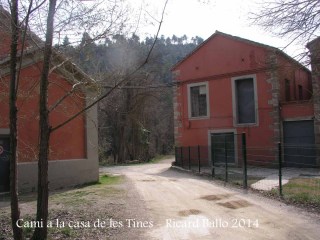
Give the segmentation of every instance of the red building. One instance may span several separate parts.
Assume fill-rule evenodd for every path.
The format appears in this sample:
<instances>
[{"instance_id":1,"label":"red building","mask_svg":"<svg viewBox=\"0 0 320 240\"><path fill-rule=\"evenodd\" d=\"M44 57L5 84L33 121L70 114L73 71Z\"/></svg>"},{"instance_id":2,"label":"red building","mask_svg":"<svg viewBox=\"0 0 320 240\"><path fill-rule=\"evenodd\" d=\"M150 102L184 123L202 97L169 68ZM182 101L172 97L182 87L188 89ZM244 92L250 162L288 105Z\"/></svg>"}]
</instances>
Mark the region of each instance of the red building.
<instances>
[{"instance_id":1,"label":"red building","mask_svg":"<svg viewBox=\"0 0 320 240\"><path fill-rule=\"evenodd\" d=\"M218 147L222 138L227 138L230 150L229 161L239 164L239 139L238 134L246 133L247 146L251 148L260 147L274 149L280 141L288 145L314 145L320 143L319 128L319 121L316 117L315 111L319 111L319 95L313 89L318 88L319 78L295 60L276 48L223 33L217 31L195 50L174 66L172 70L177 86L174 90L174 104L175 142L176 146L209 146L207 155L209 163L213 158L212 154L219 152ZM303 154L308 157L298 158L293 157L287 158L291 151L288 147L284 155L284 161L288 163L320 164L315 152L315 148ZM274 161L278 158L276 152L272 158L261 158L262 161Z\"/></svg>"},{"instance_id":2,"label":"red building","mask_svg":"<svg viewBox=\"0 0 320 240\"><path fill-rule=\"evenodd\" d=\"M70 123L52 133L50 141L49 160L49 188L55 188L81 184L98 180L98 170L97 109L93 108L85 114L79 116ZM19 83L17 103L18 113L18 179L19 191L30 191L35 190L37 181L37 166L39 130L39 82L43 59L43 44L33 33L28 32L24 56L19 58L19 65L21 62L21 70ZM63 122L79 111L91 101L89 87L93 85L93 81L75 65L55 50L52 57L52 63L49 82L48 104L50 109L50 125L54 127ZM0 7L0 128L0 192L9 191L9 167L8 154L10 150L9 141L9 94L10 68L10 15ZM72 94L68 94L72 88L76 89ZM55 105L63 98L60 105Z\"/></svg>"}]
</instances>

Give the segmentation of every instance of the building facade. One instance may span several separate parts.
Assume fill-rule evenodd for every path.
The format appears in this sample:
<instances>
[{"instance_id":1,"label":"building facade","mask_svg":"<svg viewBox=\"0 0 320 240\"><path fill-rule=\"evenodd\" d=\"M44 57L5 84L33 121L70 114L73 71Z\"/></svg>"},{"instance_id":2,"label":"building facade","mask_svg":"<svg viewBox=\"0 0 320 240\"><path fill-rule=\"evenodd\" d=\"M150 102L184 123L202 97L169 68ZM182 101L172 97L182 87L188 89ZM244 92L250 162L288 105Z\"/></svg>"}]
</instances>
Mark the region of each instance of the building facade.
<instances>
[{"instance_id":1,"label":"building facade","mask_svg":"<svg viewBox=\"0 0 320 240\"><path fill-rule=\"evenodd\" d=\"M84 114L80 115L68 124L53 132L50 139L49 160L49 188L52 189L81 184L98 180L99 173L98 152L97 108L93 107ZM23 57L18 56L18 64L22 63L17 93L18 125L18 144L17 148L18 170L18 183L19 191L34 191L37 187L39 123L39 82L41 73L43 57L43 48L40 41L36 38L37 44L33 44L33 34L29 32ZM93 100L94 90L94 82L75 65L55 50L52 57L52 64L49 79L48 102L50 114L50 124L53 128L66 120L82 109ZM5 192L9 190L9 162L8 155L10 151L9 136L10 132L9 125L9 110L10 52L10 23L10 15L4 10L0 8L0 126L0 192Z\"/></svg>"},{"instance_id":2,"label":"building facade","mask_svg":"<svg viewBox=\"0 0 320 240\"><path fill-rule=\"evenodd\" d=\"M239 134L246 133L247 146L251 148L267 148L274 149L280 141L287 146L303 146L310 145L314 146L319 143L319 125L315 114L319 106L318 97L313 93L317 88L319 76L316 80L309 70L283 52L276 48L220 32L216 32L201 45L173 67L172 70L176 84L174 91L174 106L175 142L176 146L208 146L208 162L212 161L219 149L219 143L223 137L228 139L230 161L236 164L241 164L239 156ZM308 164L313 165L319 165L320 163L314 148L303 152L304 157L299 157L293 152L297 150L289 147L284 149L284 161L290 165ZM261 157L260 161L267 162L277 161L278 155L274 152L274 157L270 158Z\"/></svg>"}]
</instances>

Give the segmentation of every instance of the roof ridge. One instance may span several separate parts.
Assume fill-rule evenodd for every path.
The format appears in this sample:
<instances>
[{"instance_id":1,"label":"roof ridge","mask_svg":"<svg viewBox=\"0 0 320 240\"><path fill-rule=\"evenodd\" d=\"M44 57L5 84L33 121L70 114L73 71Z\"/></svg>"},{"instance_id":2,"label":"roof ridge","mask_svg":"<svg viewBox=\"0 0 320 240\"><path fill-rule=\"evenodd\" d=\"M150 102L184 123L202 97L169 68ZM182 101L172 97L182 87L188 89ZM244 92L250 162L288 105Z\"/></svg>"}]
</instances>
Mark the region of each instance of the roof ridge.
<instances>
[{"instance_id":1,"label":"roof ridge","mask_svg":"<svg viewBox=\"0 0 320 240\"><path fill-rule=\"evenodd\" d=\"M291 61L297 64L301 67L309 71L311 71L309 69L304 66L299 62L278 48L265 44L261 43L251 40L229 34L217 30L203 42L199 45L192 51L188 54L182 59L172 66L171 71L174 71L177 66L178 66L188 58L196 52L203 46L213 38L218 35L219 35L250 44L252 44L260 47L269 49L281 54L286 58Z\"/></svg>"},{"instance_id":2,"label":"roof ridge","mask_svg":"<svg viewBox=\"0 0 320 240\"><path fill-rule=\"evenodd\" d=\"M215 33L228 37L235 39L239 39L238 40L247 42L253 44L263 47L268 48L270 48L274 50L278 50L282 51L281 50L275 47L265 44L255 41L248 39L233 35L229 34L216 30Z\"/></svg>"},{"instance_id":3,"label":"roof ridge","mask_svg":"<svg viewBox=\"0 0 320 240\"><path fill-rule=\"evenodd\" d=\"M41 51L44 47L44 41L35 33L29 28L27 28L27 37L29 37L25 40L29 43L29 46L26 45L23 56L29 55L30 54L34 52ZM77 72L81 74L84 78L88 79L92 82L94 82L95 81L76 64L72 61L72 59L67 57L66 54L63 53L52 46L53 54L59 57L61 61L64 61L72 65ZM5 22L4 24L4 20L10 20L11 16L10 12L5 9L1 3L0 5L0 26L5 26L10 28L10 24L9 27ZM10 60L10 51L7 55L0 56L0 65L5 64ZM21 53L19 50L18 57L21 58ZM24 25L21 26L24 30L27 27Z\"/></svg>"}]
</instances>

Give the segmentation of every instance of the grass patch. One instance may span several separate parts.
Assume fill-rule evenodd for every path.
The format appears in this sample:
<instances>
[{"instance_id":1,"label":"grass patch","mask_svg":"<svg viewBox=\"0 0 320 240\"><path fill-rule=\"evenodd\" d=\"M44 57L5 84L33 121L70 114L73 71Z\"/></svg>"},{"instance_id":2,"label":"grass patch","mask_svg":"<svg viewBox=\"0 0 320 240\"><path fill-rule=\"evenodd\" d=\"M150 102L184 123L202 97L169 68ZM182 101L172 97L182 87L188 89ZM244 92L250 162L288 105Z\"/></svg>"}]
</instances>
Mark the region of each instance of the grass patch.
<instances>
[{"instance_id":1,"label":"grass patch","mask_svg":"<svg viewBox=\"0 0 320 240\"><path fill-rule=\"evenodd\" d=\"M98 184L107 185L112 185L120 183L122 178L120 177L122 176L112 176L104 174L105 175L100 175Z\"/></svg>"},{"instance_id":2,"label":"grass patch","mask_svg":"<svg viewBox=\"0 0 320 240\"><path fill-rule=\"evenodd\" d=\"M81 206L84 204L92 204L87 198L87 197L89 194L90 193L84 190L80 190L76 191L72 190L64 193L55 194L55 195L51 197L52 202L61 204L70 206L75 207Z\"/></svg>"},{"instance_id":3,"label":"grass patch","mask_svg":"<svg viewBox=\"0 0 320 240\"><path fill-rule=\"evenodd\" d=\"M36 226L32 226L31 223L31 222L35 221L36 216L33 216L33 217L30 215L26 215L22 218L25 220L18 223L23 226L22 229L23 233L26 238L31 238L33 234L35 227ZM30 224L23 225L25 224L23 223L30 223Z\"/></svg>"},{"instance_id":4,"label":"grass patch","mask_svg":"<svg viewBox=\"0 0 320 240\"><path fill-rule=\"evenodd\" d=\"M78 185L73 188L66 189L62 190L58 190L50 191L50 200L59 200L64 201L68 204L81 204L81 201L86 201L85 197L90 194L92 194L91 187L98 187L102 185L113 185L121 183L122 177L120 176L100 175L99 180L94 182L85 183L80 185ZM23 193L19 195L19 200L23 203L37 201L37 192L32 192L30 193ZM9 193L0 197L0 202L6 202L10 201Z\"/></svg>"},{"instance_id":5,"label":"grass patch","mask_svg":"<svg viewBox=\"0 0 320 240\"><path fill-rule=\"evenodd\" d=\"M29 227L25 227L23 228L22 229L23 233L26 238L31 238L33 234L34 230L34 228Z\"/></svg>"},{"instance_id":6,"label":"grass patch","mask_svg":"<svg viewBox=\"0 0 320 240\"><path fill-rule=\"evenodd\" d=\"M116 176L108 175L104 174L106 175L100 175L99 180L98 182L92 183L89 185L83 186L75 189L60 193L53 194L50 199L55 203L62 203L65 205L76 207L77 206L81 206L84 204L91 205L93 204L92 199L92 197L97 196L98 196L105 193L105 192L112 193L116 191L116 189L110 188L105 188L106 185L113 185L117 184L121 182L122 178L121 176Z\"/></svg>"},{"instance_id":7,"label":"grass patch","mask_svg":"<svg viewBox=\"0 0 320 240\"><path fill-rule=\"evenodd\" d=\"M61 233L66 237L72 237L73 233L71 228L67 227L65 227L61 229Z\"/></svg>"},{"instance_id":8,"label":"grass patch","mask_svg":"<svg viewBox=\"0 0 320 240\"><path fill-rule=\"evenodd\" d=\"M97 231L91 228L71 228L66 224L71 221L87 221L94 222L96 219L106 217L112 217L115 211L119 211L123 209L127 211L124 206L123 200L126 196L127 187L122 185L126 180L124 177L111 175L102 174L95 183L87 186L82 186L50 192L49 203L49 213L48 220L52 222L52 226L48 227L48 240L59 239L81 239L85 237L87 239L105 239L109 229L96 229ZM6 208L0 209L0 224L1 228L0 233L0 239L12 239L12 234L11 230L9 204ZM30 213L36 213L36 201L25 203L27 213L22 213L21 218L29 222L35 220L35 215ZM34 226L24 225L22 229L27 239L31 237L34 231ZM55 220L59 218L59 222L65 222L65 225L57 226ZM27 194L27 198L31 200L31 198ZM121 199L121 203L117 202ZM111 232L115 232L113 228Z\"/></svg>"},{"instance_id":9,"label":"grass patch","mask_svg":"<svg viewBox=\"0 0 320 240\"><path fill-rule=\"evenodd\" d=\"M295 202L299 203L320 205L320 179L314 178L295 178L290 180L287 184L283 185L283 194L285 199Z\"/></svg>"}]
</instances>

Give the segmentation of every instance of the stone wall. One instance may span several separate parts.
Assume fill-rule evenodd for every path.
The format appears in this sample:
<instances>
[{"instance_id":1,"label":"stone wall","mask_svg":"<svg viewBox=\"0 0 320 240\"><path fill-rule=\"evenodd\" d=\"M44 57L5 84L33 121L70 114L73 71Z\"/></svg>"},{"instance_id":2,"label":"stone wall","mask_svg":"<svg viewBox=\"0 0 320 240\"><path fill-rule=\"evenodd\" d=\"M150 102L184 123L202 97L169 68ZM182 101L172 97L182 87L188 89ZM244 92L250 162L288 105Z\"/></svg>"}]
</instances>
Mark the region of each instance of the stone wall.
<instances>
[{"instance_id":1,"label":"stone wall","mask_svg":"<svg viewBox=\"0 0 320 240\"><path fill-rule=\"evenodd\" d=\"M315 137L315 141L317 148L317 165L320 165L320 37L319 37L307 44L310 54L311 65L312 71L312 85L313 93L312 98L314 106L314 125Z\"/></svg>"},{"instance_id":2,"label":"stone wall","mask_svg":"<svg viewBox=\"0 0 320 240\"><path fill-rule=\"evenodd\" d=\"M173 87L173 96L174 124L174 134L175 146L179 147L181 144L180 140L182 127L182 109L181 88L180 84L175 80L179 77L179 73L180 72L177 71L173 72L174 81L176 81L176 82L176 86Z\"/></svg>"},{"instance_id":3,"label":"stone wall","mask_svg":"<svg viewBox=\"0 0 320 240\"><path fill-rule=\"evenodd\" d=\"M266 72L267 76L267 80L266 80L271 86L270 90L271 92L272 98L268 100L268 104L272 106L272 111L269 113L273 120L273 123L268 127L273 130L274 133L273 140L275 148L280 141L281 139L281 129L280 108L280 83L279 79L278 66L277 68L278 62L277 55L275 51L269 51L267 56L266 63L268 67L268 71ZM278 154L276 151L275 156L276 161L278 161Z\"/></svg>"}]
</instances>

